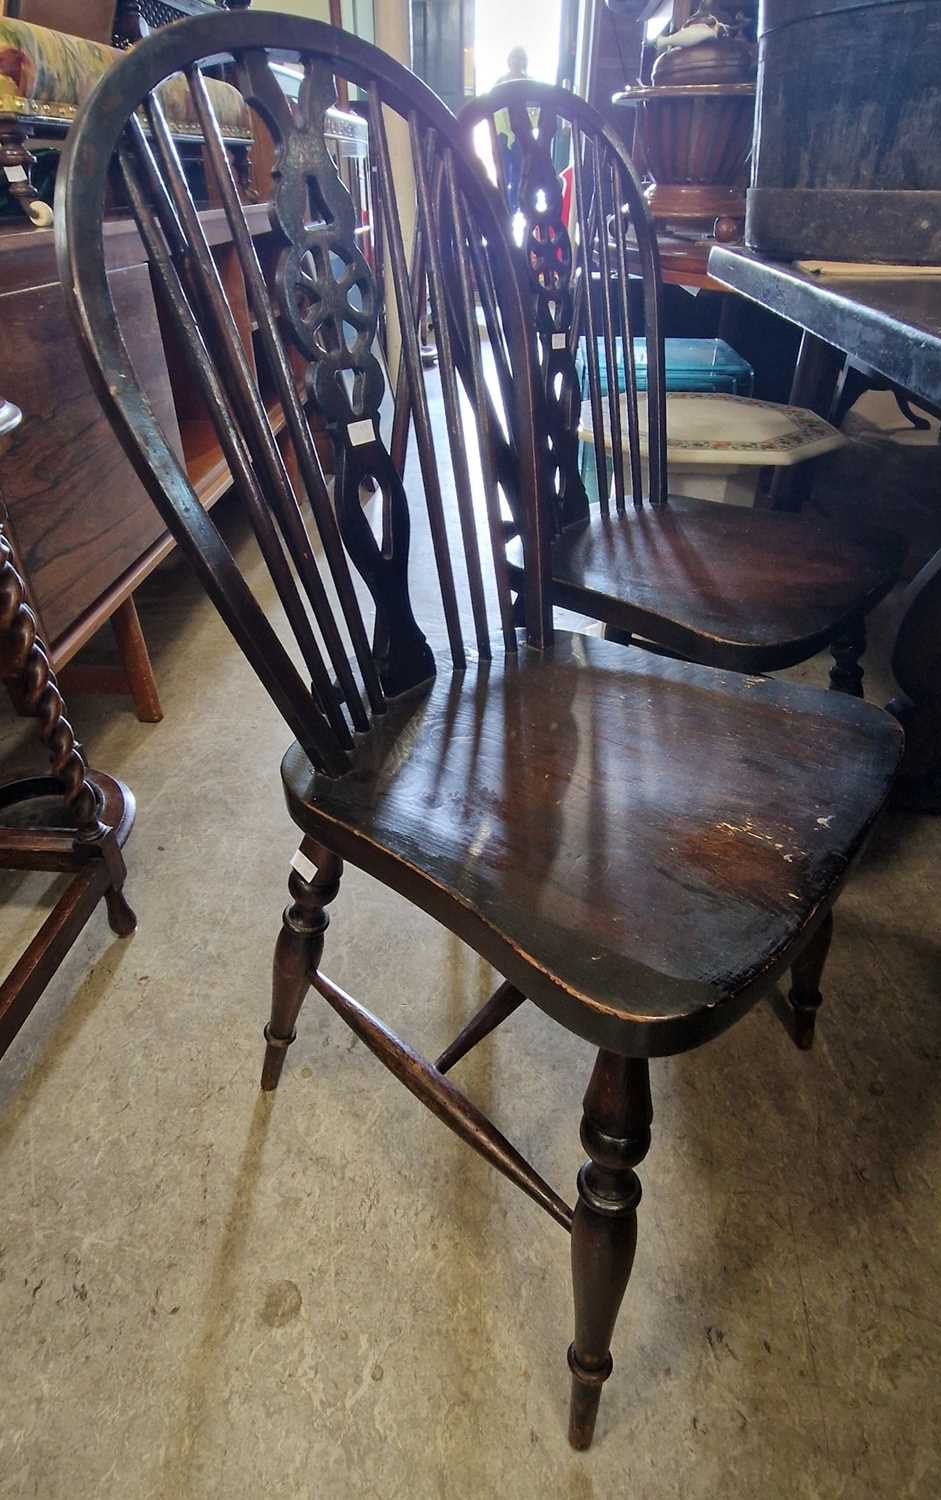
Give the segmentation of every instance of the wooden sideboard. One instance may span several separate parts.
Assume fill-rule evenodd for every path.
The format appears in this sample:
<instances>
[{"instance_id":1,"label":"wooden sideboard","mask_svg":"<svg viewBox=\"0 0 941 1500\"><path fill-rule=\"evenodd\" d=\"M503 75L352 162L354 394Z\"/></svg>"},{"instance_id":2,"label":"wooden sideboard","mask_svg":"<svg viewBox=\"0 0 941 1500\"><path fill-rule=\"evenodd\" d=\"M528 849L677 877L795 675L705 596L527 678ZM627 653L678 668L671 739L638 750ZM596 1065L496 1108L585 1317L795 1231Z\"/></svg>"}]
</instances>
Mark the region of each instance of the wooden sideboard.
<instances>
[{"instance_id":1,"label":"wooden sideboard","mask_svg":"<svg viewBox=\"0 0 941 1500\"><path fill-rule=\"evenodd\" d=\"M175 545L111 432L90 387L64 307L51 233L13 219L0 224L0 328L3 332L4 392L23 412L23 422L2 464L11 540L56 671L60 671L108 620L114 630L121 667L72 666L72 687L132 693L138 717L153 723L161 716L158 696L132 593ZM169 437L185 463L198 498L208 509L230 488L231 479L209 419L178 348L165 334L139 237L131 221L116 220L106 225L106 256L115 299L138 374ZM254 331L241 272L222 209L209 208L200 217L247 352L254 361ZM355 197L368 242L369 214L366 122L337 111L336 149L343 176ZM267 204L244 205L266 277L273 278L277 251ZM284 422L272 394L269 408L276 431ZM298 356L297 373L300 391L304 366ZM322 433L317 448L327 461Z\"/></svg>"},{"instance_id":2,"label":"wooden sideboard","mask_svg":"<svg viewBox=\"0 0 941 1500\"><path fill-rule=\"evenodd\" d=\"M0 236L0 326L4 330L6 387L25 417L4 460L4 483L12 542L57 673L112 616L122 665L110 678L100 669L91 669L87 686L131 691L139 717L152 722L160 717L159 701L133 603L133 591L174 546L152 504L119 447L91 389L66 313L55 263L52 232L11 224ZM185 462L200 500L210 507L229 486L229 476L204 413L173 348L165 346L142 246L133 225L120 221L107 225L109 276L136 368L168 436ZM251 342L244 287L232 285L233 251L221 209L203 214L206 232L248 346ZM246 209L255 231L268 231L267 209Z\"/></svg>"}]
</instances>

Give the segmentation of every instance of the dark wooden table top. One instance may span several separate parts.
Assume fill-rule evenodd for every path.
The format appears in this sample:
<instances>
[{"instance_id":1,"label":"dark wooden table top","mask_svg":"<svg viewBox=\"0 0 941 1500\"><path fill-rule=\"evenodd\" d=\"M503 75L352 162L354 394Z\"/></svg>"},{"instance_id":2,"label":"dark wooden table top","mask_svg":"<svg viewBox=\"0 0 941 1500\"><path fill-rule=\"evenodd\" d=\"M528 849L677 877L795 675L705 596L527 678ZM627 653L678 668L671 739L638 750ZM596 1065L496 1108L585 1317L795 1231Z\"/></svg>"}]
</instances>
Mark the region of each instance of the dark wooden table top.
<instances>
[{"instance_id":1,"label":"dark wooden table top","mask_svg":"<svg viewBox=\"0 0 941 1500\"><path fill-rule=\"evenodd\" d=\"M941 403L941 267L937 276L904 276L873 279L825 278L801 271L793 265L771 261L741 248L717 246L711 250L708 266L710 277L793 322L934 405Z\"/></svg>"}]
</instances>

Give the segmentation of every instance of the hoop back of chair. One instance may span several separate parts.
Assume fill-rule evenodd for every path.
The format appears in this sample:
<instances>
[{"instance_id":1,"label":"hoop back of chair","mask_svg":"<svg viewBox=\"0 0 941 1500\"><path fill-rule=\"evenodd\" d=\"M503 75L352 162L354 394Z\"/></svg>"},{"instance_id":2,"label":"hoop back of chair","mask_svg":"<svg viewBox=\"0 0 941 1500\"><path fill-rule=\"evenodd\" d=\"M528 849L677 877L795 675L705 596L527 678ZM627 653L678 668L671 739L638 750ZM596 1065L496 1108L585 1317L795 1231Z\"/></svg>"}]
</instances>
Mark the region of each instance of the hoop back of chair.
<instances>
[{"instance_id":1,"label":"hoop back of chair","mask_svg":"<svg viewBox=\"0 0 941 1500\"><path fill-rule=\"evenodd\" d=\"M490 174L504 202L508 228L520 244L540 348L539 378L544 402L544 459L549 472L548 490L555 498L555 526L562 527L585 519L589 503L579 470L579 433L583 403L578 360L584 355L598 492L603 513L609 513L612 490L617 511L623 512L627 495L639 506L646 496L629 277L639 276L642 286L647 354L647 498L656 505L667 497L665 381L661 277L656 238L637 173L621 141L589 104L566 90L523 79L509 81L468 103L459 117L469 147L480 146L479 127L485 127L491 158ZM568 161L572 169L571 209L566 214L559 166ZM625 391L619 392L617 339L621 341ZM599 345L604 355L605 383Z\"/></svg>"},{"instance_id":2,"label":"hoop back of chair","mask_svg":"<svg viewBox=\"0 0 941 1500\"><path fill-rule=\"evenodd\" d=\"M105 75L71 130L57 189L57 246L64 289L95 387L123 446L175 539L190 559L228 626L314 764L325 775L343 775L355 762L356 738L391 699L430 682L436 659L413 612L409 583L410 532L418 513L380 428L380 407L387 382L375 343L383 290L359 246L354 206L324 139L325 118L340 76L365 93L383 236L402 337L400 378L414 416L417 459L405 476L410 489L422 489L444 620L454 667L465 665L461 599L469 603L478 654L490 655L492 630L508 651L517 649L503 546L505 510L494 454L510 433L525 515L527 639L541 649L552 632L543 582L547 542L536 501L537 452L533 428L534 373L510 246L503 237L499 202L465 158L455 120L430 90L381 51L329 26L288 16L225 12L155 32ZM290 638L283 642L195 491L137 381L107 279L102 226L111 178L126 195L150 263L161 313L182 350L262 552ZM244 95L276 142L270 224L277 250L275 276L266 278L198 63L228 55ZM184 76L204 137L207 166L241 268L255 333L245 347L155 90L178 71ZM490 379L475 309L484 246L495 295L500 360L513 368L512 406L484 397ZM411 247L391 162L387 119L405 121L417 194L415 235ZM430 384L420 358L417 325L426 274L439 336L440 380ZM332 502L307 421L311 406L323 417L337 454ZM457 330L479 400L461 402L448 330ZM300 82L291 102L269 64L274 51ZM365 513L359 486L370 476L380 491L374 520ZM259 387L265 369L284 433L277 442L272 402ZM445 409L445 440L431 416L437 402ZM445 252L460 274L446 280L441 267ZM350 561L369 591L354 588Z\"/></svg>"}]
</instances>

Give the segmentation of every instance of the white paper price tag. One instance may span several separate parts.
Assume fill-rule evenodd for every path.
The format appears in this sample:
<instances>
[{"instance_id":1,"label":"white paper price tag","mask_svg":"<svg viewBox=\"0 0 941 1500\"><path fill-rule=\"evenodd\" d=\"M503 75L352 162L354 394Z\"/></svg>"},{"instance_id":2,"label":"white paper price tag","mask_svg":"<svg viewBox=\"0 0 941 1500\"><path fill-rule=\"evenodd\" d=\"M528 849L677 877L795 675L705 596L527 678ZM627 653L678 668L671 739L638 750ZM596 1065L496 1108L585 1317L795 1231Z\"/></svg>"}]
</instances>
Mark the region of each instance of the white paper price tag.
<instances>
[{"instance_id":1,"label":"white paper price tag","mask_svg":"<svg viewBox=\"0 0 941 1500\"><path fill-rule=\"evenodd\" d=\"M317 872L317 867L299 848L295 853L291 862L292 868L308 883L313 880Z\"/></svg>"}]
</instances>

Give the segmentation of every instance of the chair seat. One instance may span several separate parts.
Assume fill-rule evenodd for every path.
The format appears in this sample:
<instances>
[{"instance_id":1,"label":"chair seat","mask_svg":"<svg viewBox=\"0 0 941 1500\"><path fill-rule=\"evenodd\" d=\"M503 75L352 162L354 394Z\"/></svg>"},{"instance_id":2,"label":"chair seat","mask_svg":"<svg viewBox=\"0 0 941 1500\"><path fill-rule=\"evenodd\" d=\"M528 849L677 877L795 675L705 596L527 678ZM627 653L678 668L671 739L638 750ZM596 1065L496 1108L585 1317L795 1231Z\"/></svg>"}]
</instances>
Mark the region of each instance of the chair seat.
<instances>
[{"instance_id":1,"label":"chair seat","mask_svg":"<svg viewBox=\"0 0 941 1500\"><path fill-rule=\"evenodd\" d=\"M745 1011L810 936L822 902L831 900L887 793L901 751L902 731L889 715L856 699L658 658L593 637L560 633L545 656L521 646L518 661L502 654L457 674L445 663L426 697L397 704L374 726L356 771L338 781L316 777L298 744L289 749L281 768L291 815L302 830L408 897L454 930L545 1011L596 1044L632 1055L672 1054L719 1033Z\"/></svg>"},{"instance_id":2,"label":"chair seat","mask_svg":"<svg viewBox=\"0 0 941 1500\"><path fill-rule=\"evenodd\" d=\"M778 670L806 659L827 645L841 625L861 609L868 609L892 586L901 565L905 545L893 534L874 530L847 533L819 516L750 510L673 494L666 506L627 507L625 515L605 517L593 510L590 521L568 528L553 544L552 570L556 602L633 633L648 633L659 643L702 662L738 670ZM522 552L518 539L507 550L511 567L521 568Z\"/></svg>"}]
</instances>

